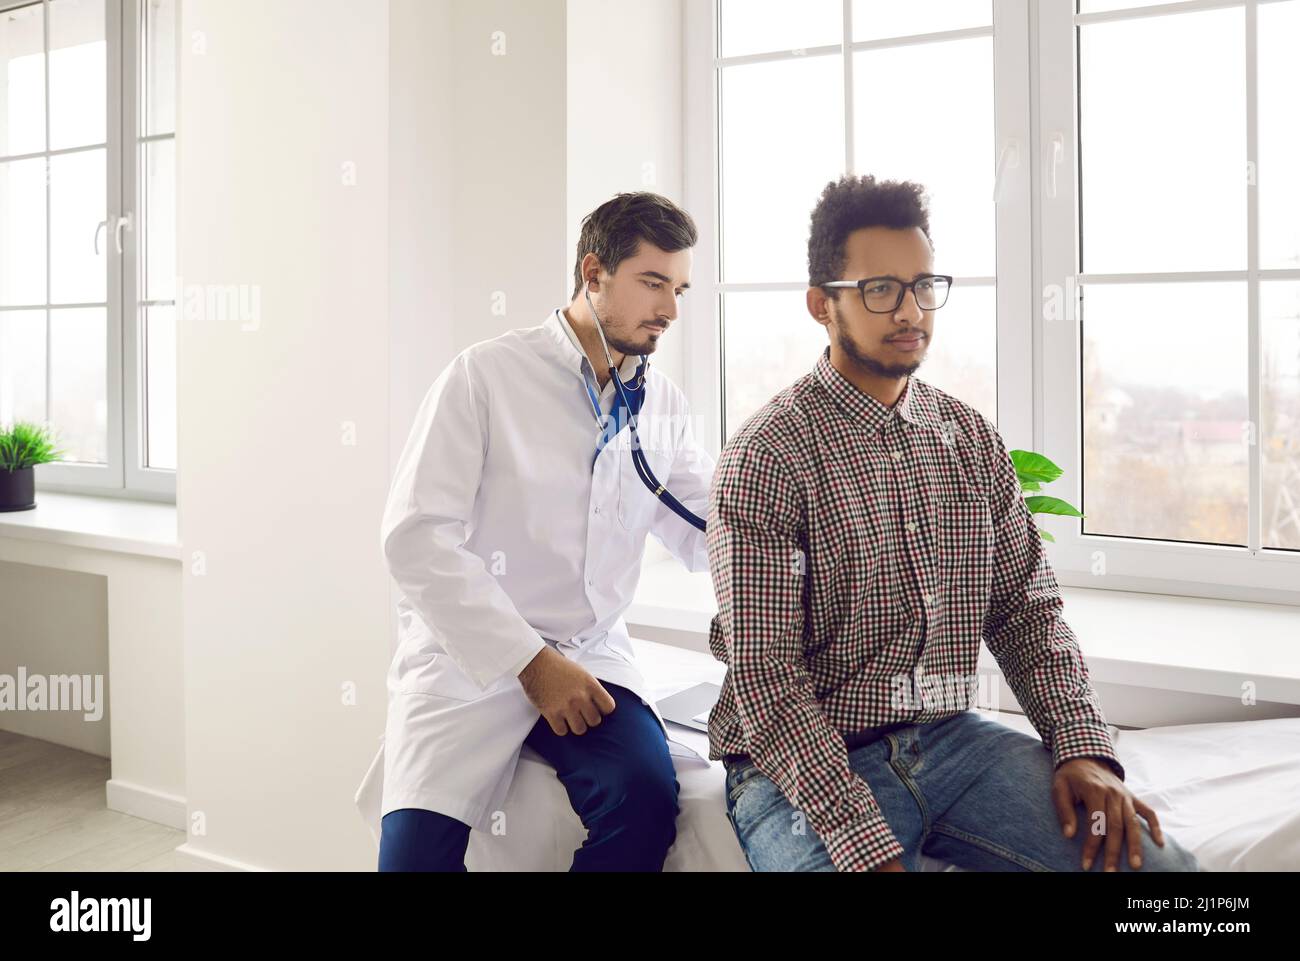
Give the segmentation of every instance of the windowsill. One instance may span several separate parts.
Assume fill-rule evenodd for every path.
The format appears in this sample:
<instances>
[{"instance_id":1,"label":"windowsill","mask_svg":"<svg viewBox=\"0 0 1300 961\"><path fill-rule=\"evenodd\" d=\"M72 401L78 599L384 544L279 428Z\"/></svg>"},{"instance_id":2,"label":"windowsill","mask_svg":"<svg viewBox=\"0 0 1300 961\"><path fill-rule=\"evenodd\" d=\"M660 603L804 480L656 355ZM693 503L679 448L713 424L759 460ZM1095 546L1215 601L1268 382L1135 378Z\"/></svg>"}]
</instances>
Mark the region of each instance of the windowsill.
<instances>
[{"instance_id":1,"label":"windowsill","mask_svg":"<svg viewBox=\"0 0 1300 961\"><path fill-rule=\"evenodd\" d=\"M1078 638L1093 681L1241 699L1243 682L1253 682L1256 700L1300 705L1300 607L1088 588L1062 587L1065 619ZM696 634L705 651L710 623L717 609L710 574L689 572L670 558L645 564L635 599L625 616L627 623ZM981 644L980 667L994 669L997 663Z\"/></svg>"},{"instance_id":2,"label":"windowsill","mask_svg":"<svg viewBox=\"0 0 1300 961\"><path fill-rule=\"evenodd\" d=\"M36 494L36 506L34 510L0 513L0 537L22 539L136 555L181 560L181 548L178 542L176 507L171 504L38 490Z\"/></svg>"}]
</instances>

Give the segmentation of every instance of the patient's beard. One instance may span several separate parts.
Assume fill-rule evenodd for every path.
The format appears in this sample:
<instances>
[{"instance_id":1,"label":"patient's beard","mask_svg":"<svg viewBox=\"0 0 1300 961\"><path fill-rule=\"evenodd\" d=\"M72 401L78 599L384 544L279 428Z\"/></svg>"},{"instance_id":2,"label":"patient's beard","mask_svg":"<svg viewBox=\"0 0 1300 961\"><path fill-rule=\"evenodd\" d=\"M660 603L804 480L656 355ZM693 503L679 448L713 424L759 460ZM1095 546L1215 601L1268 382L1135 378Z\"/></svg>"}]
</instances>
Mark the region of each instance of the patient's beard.
<instances>
[{"instance_id":1,"label":"patient's beard","mask_svg":"<svg viewBox=\"0 0 1300 961\"><path fill-rule=\"evenodd\" d=\"M833 326L835 342L841 352L865 372L883 378L900 379L909 375L917 370L923 360L907 363L885 364L869 356L861 350L847 331L842 319L833 316Z\"/></svg>"}]
</instances>

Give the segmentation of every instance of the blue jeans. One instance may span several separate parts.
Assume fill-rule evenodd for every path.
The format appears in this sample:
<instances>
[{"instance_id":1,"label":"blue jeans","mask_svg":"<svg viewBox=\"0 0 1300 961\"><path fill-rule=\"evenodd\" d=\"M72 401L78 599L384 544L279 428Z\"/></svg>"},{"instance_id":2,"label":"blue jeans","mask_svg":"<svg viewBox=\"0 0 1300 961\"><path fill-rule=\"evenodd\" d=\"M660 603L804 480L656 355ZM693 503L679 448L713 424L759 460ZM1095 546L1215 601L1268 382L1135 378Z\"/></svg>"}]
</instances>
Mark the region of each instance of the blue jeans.
<instances>
[{"instance_id":1,"label":"blue jeans","mask_svg":"<svg viewBox=\"0 0 1300 961\"><path fill-rule=\"evenodd\" d=\"M574 855L571 871L660 871L674 841L679 788L663 729L652 711L629 689L607 682L601 682L616 702L616 709L583 734L556 735L541 716L524 742L554 767L574 809L588 831L588 837ZM383 816L378 867L380 871L463 871L471 826L444 814L407 807Z\"/></svg>"},{"instance_id":2,"label":"blue jeans","mask_svg":"<svg viewBox=\"0 0 1300 961\"><path fill-rule=\"evenodd\" d=\"M1075 805L1076 831L1073 838L1064 837L1050 793L1054 775L1053 758L1040 740L968 710L944 720L904 726L848 753L851 768L866 781L897 840L903 846L902 865L907 871L917 871L921 853L972 871L1082 871L1083 844L1092 826L1080 804ZM822 841L775 785L749 760L727 763L726 800L728 816L753 871L835 871ZM1157 845L1143 819L1140 872L1203 871L1193 856L1166 833L1164 848ZM1093 860L1092 871L1104 870L1104 841ZM1127 846L1122 845L1117 869L1129 873Z\"/></svg>"}]
</instances>

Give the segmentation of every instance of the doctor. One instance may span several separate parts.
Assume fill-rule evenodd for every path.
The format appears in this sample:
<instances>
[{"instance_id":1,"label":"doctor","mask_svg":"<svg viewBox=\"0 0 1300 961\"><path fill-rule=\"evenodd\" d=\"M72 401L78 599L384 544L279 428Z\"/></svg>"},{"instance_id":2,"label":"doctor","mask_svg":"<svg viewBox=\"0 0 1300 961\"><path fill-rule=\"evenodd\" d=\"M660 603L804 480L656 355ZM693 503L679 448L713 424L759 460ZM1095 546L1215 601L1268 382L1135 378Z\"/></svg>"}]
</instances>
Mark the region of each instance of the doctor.
<instances>
[{"instance_id":1,"label":"doctor","mask_svg":"<svg viewBox=\"0 0 1300 961\"><path fill-rule=\"evenodd\" d=\"M647 533L654 536L691 571L708 570L704 534L655 496L636 469L623 399L631 401L646 466L691 513L704 515L714 461L695 441L683 392L647 362L674 321L689 280L696 227L687 212L654 193L619 194L586 217L581 228L571 303L535 325L466 348L438 377L425 396L395 473L382 524L382 546L399 589L400 641L388 674L388 715L383 745L356 799L381 797L380 870L463 870L470 829L493 830L525 742L553 766L589 836L573 858L573 870L660 870L675 836L678 786L670 753L699 756L672 742L634 658L623 616L636 590ZM626 387L621 396L609 375L611 360Z\"/></svg>"}]
</instances>

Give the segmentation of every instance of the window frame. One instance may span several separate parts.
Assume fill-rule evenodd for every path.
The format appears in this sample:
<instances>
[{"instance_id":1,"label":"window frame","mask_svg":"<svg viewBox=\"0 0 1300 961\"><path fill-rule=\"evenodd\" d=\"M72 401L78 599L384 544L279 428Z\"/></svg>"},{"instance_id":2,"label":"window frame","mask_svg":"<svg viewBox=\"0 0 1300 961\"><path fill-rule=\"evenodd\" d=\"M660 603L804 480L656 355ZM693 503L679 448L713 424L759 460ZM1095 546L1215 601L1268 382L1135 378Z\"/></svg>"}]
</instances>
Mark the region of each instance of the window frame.
<instances>
[{"instance_id":1,"label":"window frame","mask_svg":"<svg viewBox=\"0 0 1300 961\"><path fill-rule=\"evenodd\" d=\"M179 323L176 306L179 293L173 288L171 301L147 301L141 298L145 266L141 263L147 235L145 192L145 145L169 140L173 142L173 173L176 162L177 125L174 120L170 134L145 134L140 112L144 102L145 51L140 48L146 0L121 0L127 12L123 33L123 63L132 65L134 96L124 98L123 127L125 141L131 143L131 163L124 169L124 209L131 211L136 229L131 229L132 243L126 244L123 262L124 308L130 306L136 322L125 325L123 343L125 488L131 496L163 498L175 503L176 469L151 468L145 465L147 419L146 308L172 304L175 322ZM173 58L177 73L173 78L173 103L178 103L180 55ZM173 47L178 43L181 0L176 0Z\"/></svg>"},{"instance_id":2,"label":"window frame","mask_svg":"<svg viewBox=\"0 0 1300 961\"><path fill-rule=\"evenodd\" d=\"M1067 318L1043 322L1043 385L1041 419L1048 436L1063 439L1048 453L1066 472L1054 492L1087 510L1082 497L1083 435L1081 297L1087 284L1148 281L1245 281L1247 288L1249 418L1258 425L1261 410L1259 293L1261 279L1300 279L1300 269L1260 270L1258 188L1243 170L1247 209L1247 266L1246 270L1108 274L1078 273L1080 249L1078 98L1077 28L1083 24L1229 8L1245 8L1246 156L1250 163L1258 162L1258 115L1257 15L1260 4L1284 0L1194 0L1076 15L1074 0L1038 4L1036 34L1041 71L1040 98L1044 182L1050 181L1050 146L1053 134L1064 133L1055 197L1041 191L1040 290L1066 291ZM1067 585L1246 601L1300 605L1300 551L1264 548L1261 543L1262 481L1259 443L1248 444L1249 471L1248 544L1244 548L1083 533L1081 519L1053 518L1048 524L1057 541L1048 550L1060 582Z\"/></svg>"},{"instance_id":3,"label":"window frame","mask_svg":"<svg viewBox=\"0 0 1300 961\"><path fill-rule=\"evenodd\" d=\"M103 0L106 52L106 142L49 151L49 61L45 61L46 150L32 156L51 156L102 148L106 150L106 207L107 229L103 236L106 250L106 344L107 464L101 465L56 462L36 466L36 489L176 503L176 471L144 467L143 450L145 423L142 341L143 305L139 302L141 254L144 230L140 221L142 176L139 113L143 69L139 39L144 0ZM49 341L49 199L46 191L46 268L47 366ZM42 8L46 49L49 44L49 0L37 0ZM33 0L0 0L0 12L31 5ZM122 252L118 252L115 241L119 218L131 217L121 228ZM47 417L50 390L47 378ZM134 314L136 323L123 322Z\"/></svg>"},{"instance_id":4,"label":"window frame","mask_svg":"<svg viewBox=\"0 0 1300 961\"><path fill-rule=\"evenodd\" d=\"M995 187L1001 192L996 215L997 391L998 429L1008 448L1041 451L1064 469L1050 493L1082 505L1081 329L1074 309L1065 322L1045 320L1045 293L1051 289L1078 291L1078 237L1078 144L1074 0L992 0L994 49ZM694 297L685 325L685 389L692 400L702 445L716 456L722 446L724 373L721 294L730 290L795 289L793 284L720 284L719 67L752 57L718 58L718 0L685 0L683 48L685 82L683 199L701 231L694 259ZM1038 515L1039 524L1057 539L1044 545L1060 583L1073 586L1300 605L1300 552L1259 549L1260 477L1258 444L1251 451L1251 529L1254 548L1209 548L1197 545L1083 534L1080 519ZM1249 270L1234 273L1250 279L1250 402L1253 417L1259 412L1259 277L1300 280L1300 270L1258 270L1258 202L1255 186L1248 187ZM1248 158L1257 159L1255 24L1258 4L1284 0L1191 0L1151 4L1172 11L1242 6L1247 8ZM852 169L852 58L845 69L846 169ZM852 0L843 0L845 26L840 55L898 41L851 42ZM1078 15L1079 22L1135 15L1132 10ZM1060 162L1052 168L1054 134L1063 134ZM1098 549L1106 551L1105 575L1094 573ZM953 36L987 33L986 29L954 31Z\"/></svg>"}]
</instances>

